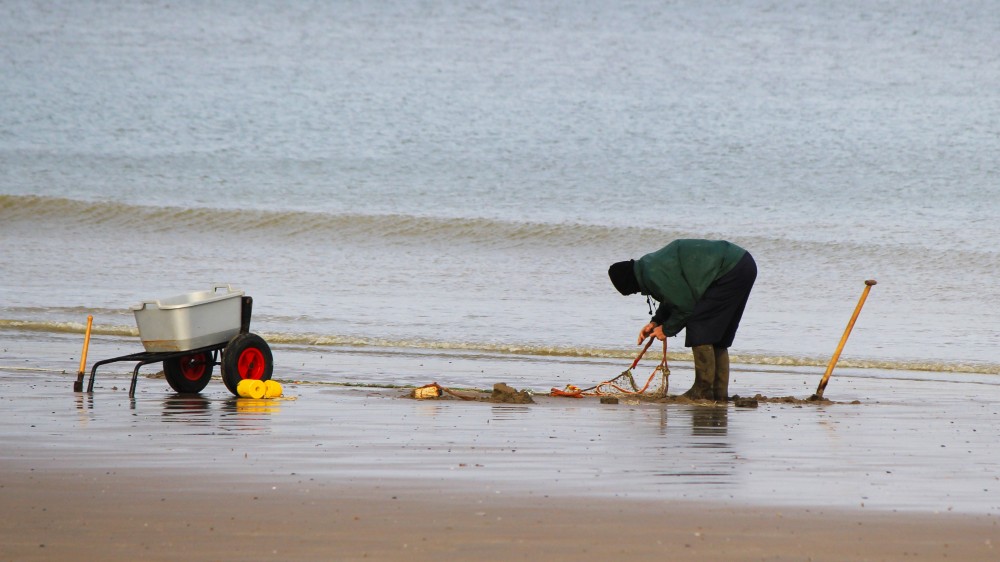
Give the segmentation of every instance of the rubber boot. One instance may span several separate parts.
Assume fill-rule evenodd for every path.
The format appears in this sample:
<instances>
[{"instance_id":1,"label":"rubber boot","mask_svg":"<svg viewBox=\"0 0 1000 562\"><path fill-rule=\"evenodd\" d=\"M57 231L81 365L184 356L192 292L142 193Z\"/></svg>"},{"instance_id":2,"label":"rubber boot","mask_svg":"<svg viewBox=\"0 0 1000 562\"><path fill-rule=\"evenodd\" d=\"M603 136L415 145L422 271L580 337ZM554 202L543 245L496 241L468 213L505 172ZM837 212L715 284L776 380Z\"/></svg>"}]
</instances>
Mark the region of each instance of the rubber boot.
<instances>
[{"instance_id":1,"label":"rubber boot","mask_svg":"<svg viewBox=\"0 0 1000 562\"><path fill-rule=\"evenodd\" d=\"M693 347L692 350L694 358L695 378L693 385L683 396L693 400L710 400L714 399L714 384L716 372L715 355L712 344L706 344Z\"/></svg>"},{"instance_id":2,"label":"rubber boot","mask_svg":"<svg viewBox=\"0 0 1000 562\"><path fill-rule=\"evenodd\" d=\"M730 368L728 349L721 347L714 347L715 369L715 376L713 390L714 400L724 402L728 400L728 391Z\"/></svg>"}]
</instances>

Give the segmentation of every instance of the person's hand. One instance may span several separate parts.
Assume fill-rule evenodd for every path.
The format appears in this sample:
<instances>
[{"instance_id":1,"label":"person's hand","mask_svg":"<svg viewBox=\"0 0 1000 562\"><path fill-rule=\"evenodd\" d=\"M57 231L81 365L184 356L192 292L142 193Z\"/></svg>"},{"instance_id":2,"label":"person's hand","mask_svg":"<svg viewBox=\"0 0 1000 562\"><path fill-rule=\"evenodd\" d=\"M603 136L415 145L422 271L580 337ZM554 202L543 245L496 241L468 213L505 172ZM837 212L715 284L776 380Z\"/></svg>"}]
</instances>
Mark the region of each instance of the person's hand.
<instances>
[{"instance_id":1,"label":"person's hand","mask_svg":"<svg viewBox=\"0 0 1000 562\"><path fill-rule=\"evenodd\" d=\"M640 330L637 345L641 345L651 334L655 334L656 329L660 331L660 340L663 336L661 327L653 322L651 322L646 325Z\"/></svg>"},{"instance_id":2,"label":"person's hand","mask_svg":"<svg viewBox=\"0 0 1000 562\"><path fill-rule=\"evenodd\" d=\"M661 341L665 341L666 336L664 334L662 325L658 325L652 332L652 336Z\"/></svg>"}]
</instances>

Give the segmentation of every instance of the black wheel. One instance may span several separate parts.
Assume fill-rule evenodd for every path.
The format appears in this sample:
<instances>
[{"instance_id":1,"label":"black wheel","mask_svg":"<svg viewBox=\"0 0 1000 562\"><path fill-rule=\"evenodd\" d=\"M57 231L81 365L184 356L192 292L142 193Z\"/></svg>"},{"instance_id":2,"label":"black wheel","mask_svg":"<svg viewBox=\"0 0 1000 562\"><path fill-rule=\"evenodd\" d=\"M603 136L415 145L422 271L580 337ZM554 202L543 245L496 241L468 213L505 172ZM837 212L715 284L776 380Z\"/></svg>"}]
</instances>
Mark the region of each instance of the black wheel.
<instances>
[{"instance_id":1,"label":"black wheel","mask_svg":"<svg viewBox=\"0 0 1000 562\"><path fill-rule=\"evenodd\" d=\"M222 378L226 386L232 394L237 395L237 387L240 381L246 379L254 379L265 381L271 379L273 368L273 358L269 347L265 340L256 334L248 333L242 333L233 337L222 352L221 367Z\"/></svg>"},{"instance_id":2,"label":"black wheel","mask_svg":"<svg viewBox=\"0 0 1000 562\"><path fill-rule=\"evenodd\" d=\"M178 393L198 393L203 390L211 379L214 364L210 352L201 352L163 360L163 368L165 377L172 389Z\"/></svg>"}]
</instances>

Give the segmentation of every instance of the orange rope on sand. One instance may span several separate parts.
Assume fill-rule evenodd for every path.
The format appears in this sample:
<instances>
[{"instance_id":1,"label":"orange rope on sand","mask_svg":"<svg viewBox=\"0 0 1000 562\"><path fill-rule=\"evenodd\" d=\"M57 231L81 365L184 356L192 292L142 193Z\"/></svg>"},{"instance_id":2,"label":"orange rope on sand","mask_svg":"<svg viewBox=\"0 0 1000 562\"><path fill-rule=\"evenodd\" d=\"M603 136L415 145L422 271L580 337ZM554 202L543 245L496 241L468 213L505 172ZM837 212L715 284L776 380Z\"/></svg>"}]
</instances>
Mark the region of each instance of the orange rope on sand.
<instances>
[{"instance_id":1,"label":"orange rope on sand","mask_svg":"<svg viewBox=\"0 0 1000 562\"><path fill-rule=\"evenodd\" d=\"M648 342L633 362L630 368L617 377L602 382L592 387L582 389L574 385L567 385L563 390L553 387L550 391L550 396L556 396L578 398L585 396L601 396L614 394L639 395L644 394L649 387L657 372L662 372L665 377L669 375L669 368L667 362L667 340L663 339L663 356L661 361L651 374L641 389L635 387L631 372L653 341L652 335ZM628 380L632 383L633 389L631 390L620 387L614 381L623 377L627 376ZM609 392L602 390L602 387L609 387L618 392Z\"/></svg>"}]
</instances>

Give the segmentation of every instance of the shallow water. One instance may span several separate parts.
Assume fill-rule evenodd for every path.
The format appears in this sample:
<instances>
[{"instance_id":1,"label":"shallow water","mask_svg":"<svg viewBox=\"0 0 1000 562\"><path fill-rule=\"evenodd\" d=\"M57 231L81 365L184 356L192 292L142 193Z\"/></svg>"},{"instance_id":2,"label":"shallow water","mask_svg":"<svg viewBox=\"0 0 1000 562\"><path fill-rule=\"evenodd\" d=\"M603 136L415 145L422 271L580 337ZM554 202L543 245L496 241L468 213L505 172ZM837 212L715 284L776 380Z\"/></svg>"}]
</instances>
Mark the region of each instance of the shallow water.
<instances>
[{"instance_id":1,"label":"shallow water","mask_svg":"<svg viewBox=\"0 0 1000 562\"><path fill-rule=\"evenodd\" d=\"M651 252L675 237L728 238L752 250L761 271L733 353L754 365L823 365L835 347L867 278L878 280L842 358L846 366L990 373L1000 372L999 303L997 230L1000 69L997 11L989 1L953 2L802 2L776 9L768 2L745 1L722 8L700 2L605 4L597 2L325 4L287 2L189 4L113 2L100 4L7 2L0 11L0 246L0 329L14 333L79 331L91 313L101 334L135 333L128 305L228 282L256 297L254 327L274 342L321 347L342 345L628 358L636 329L647 320L645 301L617 296L606 277L607 264Z\"/></svg>"}]
</instances>

